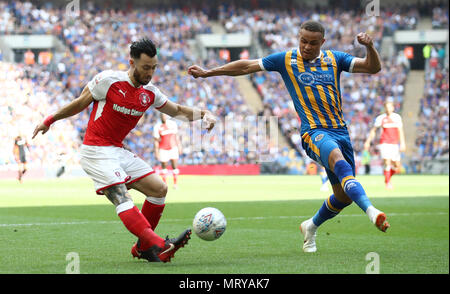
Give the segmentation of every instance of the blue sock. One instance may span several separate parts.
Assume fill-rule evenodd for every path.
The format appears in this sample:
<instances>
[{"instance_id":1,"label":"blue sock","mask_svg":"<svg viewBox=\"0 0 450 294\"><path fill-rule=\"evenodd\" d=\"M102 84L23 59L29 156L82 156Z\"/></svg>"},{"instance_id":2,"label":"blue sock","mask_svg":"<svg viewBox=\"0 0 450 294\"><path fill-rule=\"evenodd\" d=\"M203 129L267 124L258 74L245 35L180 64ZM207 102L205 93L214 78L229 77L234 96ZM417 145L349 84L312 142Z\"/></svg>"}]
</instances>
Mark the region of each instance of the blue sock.
<instances>
[{"instance_id":1,"label":"blue sock","mask_svg":"<svg viewBox=\"0 0 450 294\"><path fill-rule=\"evenodd\" d=\"M322 206L313 217L312 219L313 223L317 226L319 226L324 222L327 220L332 218L338 214L342 209L351 204L352 203L343 203L336 199L334 195L334 194L329 197L329 198L325 200Z\"/></svg>"},{"instance_id":2,"label":"blue sock","mask_svg":"<svg viewBox=\"0 0 450 294\"><path fill-rule=\"evenodd\" d=\"M348 162L344 160L339 160L335 165L334 169L334 173L340 181L344 191L365 213L367 208L372 205L365 192L361 184L357 181L353 175L353 171L351 166Z\"/></svg>"}]
</instances>

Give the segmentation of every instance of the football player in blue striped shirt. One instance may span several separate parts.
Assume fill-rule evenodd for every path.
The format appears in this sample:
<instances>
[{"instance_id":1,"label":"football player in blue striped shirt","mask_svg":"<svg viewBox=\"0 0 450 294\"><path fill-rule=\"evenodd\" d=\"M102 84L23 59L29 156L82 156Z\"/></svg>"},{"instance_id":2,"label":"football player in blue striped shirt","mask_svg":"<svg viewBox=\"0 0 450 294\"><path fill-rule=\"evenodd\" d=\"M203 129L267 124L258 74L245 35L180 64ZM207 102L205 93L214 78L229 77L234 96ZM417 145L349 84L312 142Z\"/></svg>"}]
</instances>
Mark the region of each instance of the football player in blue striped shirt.
<instances>
[{"instance_id":1,"label":"football player in blue striped shirt","mask_svg":"<svg viewBox=\"0 0 450 294\"><path fill-rule=\"evenodd\" d=\"M332 50L320 50L325 41L325 31L321 23L312 20L304 22L300 27L299 34L299 47L291 50L272 54L260 59L234 61L212 69L207 70L195 65L189 67L188 73L195 78L200 77L204 78L221 75L232 76L246 75L260 71L275 71L280 74L293 101L296 110L301 120L301 127L302 145L309 157L321 164L325 168L334 193L327 199L313 217L301 223L300 229L304 236L303 252L313 252L317 250L315 241L317 228L325 221L335 216L344 208L354 202L366 213L372 223L384 233L389 226L385 213L375 208L367 196L362 186L355 177L355 169L353 149L342 111L342 98L340 88L340 75L342 71L353 73L362 73L375 74L381 70L381 64L379 55L373 44L373 39L367 33L359 33L356 38L360 44L366 47L366 56L362 59L346 53Z\"/></svg>"}]
</instances>

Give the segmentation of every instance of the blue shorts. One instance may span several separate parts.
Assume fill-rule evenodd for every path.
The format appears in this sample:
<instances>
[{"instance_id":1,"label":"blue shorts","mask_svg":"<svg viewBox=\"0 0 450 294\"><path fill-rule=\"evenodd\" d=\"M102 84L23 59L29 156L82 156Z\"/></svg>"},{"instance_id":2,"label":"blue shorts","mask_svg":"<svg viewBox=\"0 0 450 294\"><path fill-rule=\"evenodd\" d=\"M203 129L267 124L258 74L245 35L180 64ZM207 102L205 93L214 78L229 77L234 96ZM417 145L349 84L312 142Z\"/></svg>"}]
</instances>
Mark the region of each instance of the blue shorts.
<instances>
[{"instance_id":1,"label":"blue shorts","mask_svg":"<svg viewBox=\"0 0 450 294\"><path fill-rule=\"evenodd\" d=\"M302 146L309 157L325 167L329 179L331 184L340 184L340 182L336 175L331 171L328 162L328 158L332 150L336 148L340 149L346 161L351 165L353 172L353 176L355 176L355 172L354 153L347 128L330 129L318 128L310 130L302 135Z\"/></svg>"}]
</instances>

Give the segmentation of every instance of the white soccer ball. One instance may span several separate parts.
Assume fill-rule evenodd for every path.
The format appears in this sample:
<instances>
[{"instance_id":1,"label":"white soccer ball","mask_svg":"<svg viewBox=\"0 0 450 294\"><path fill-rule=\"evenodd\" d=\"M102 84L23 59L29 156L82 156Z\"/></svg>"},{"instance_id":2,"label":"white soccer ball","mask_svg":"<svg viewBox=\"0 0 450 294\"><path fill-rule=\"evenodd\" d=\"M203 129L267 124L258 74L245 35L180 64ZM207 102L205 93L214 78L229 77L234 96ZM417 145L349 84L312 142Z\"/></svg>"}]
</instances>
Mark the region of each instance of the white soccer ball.
<instances>
[{"instance_id":1,"label":"white soccer ball","mask_svg":"<svg viewBox=\"0 0 450 294\"><path fill-rule=\"evenodd\" d=\"M208 241L212 241L217 239L221 237L225 231L227 224L226 218L221 211L215 208L211 207L207 207L200 210L195 216L193 222L193 230L198 237L204 240Z\"/></svg>"}]
</instances>

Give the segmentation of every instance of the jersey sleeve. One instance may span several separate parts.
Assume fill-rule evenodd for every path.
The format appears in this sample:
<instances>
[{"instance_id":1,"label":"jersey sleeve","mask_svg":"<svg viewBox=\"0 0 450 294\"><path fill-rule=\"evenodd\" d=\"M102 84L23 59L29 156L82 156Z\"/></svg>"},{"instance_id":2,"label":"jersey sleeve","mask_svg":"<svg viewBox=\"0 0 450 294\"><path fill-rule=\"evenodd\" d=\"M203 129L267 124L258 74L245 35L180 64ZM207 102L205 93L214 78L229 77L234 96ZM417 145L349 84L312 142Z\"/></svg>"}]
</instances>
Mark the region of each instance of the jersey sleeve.
<instances>
[{"instance_id":1,"label":"jersey sleeve","mask_svg":"<svg viewBox=\"0 0 450 294\"><path fill-rule=\"evenodd\" d=\"M339 72L343 71L352 73L353 71L354 62L356 61L355 56L352 55L344 52L337 51L333 51L334 56L335 56L338 69Z\"/></svg>"},{"instance_id":2,"label":"jersey sleeve","mask_svg":"<svg viewBox=\"0 0 450 294\"><path fill-rule=\"evenodd\" d=\"M261 69L267 71L276 71L280 72L282 69L284 65L284 61L286 52L278 52L280 53L275 53L267 56L263 58L259 59L259 64Z\"/></svg>"},{"instance_id":3,"label":"jersey sleeve","mask_svg":"<svg viewBox=\"0 0 450 294\"><path fill-rule=\"evenodd\" d=\"M178 127L177 123L173 120L171 120L173 119L169 120L171 124L171 126L174 130L175 133L178 133Z\"/></svg>"},{"instance_id":4,"label":"jersey sleeve","mask_svg":"<svg viewBox=\"0 0 450 294\"><path fill-rule=\"evenodd\" d=\"M109 70L98 73L87 85L92 95L95 100L102 100L106 99L106 95L114 79L113 78L112 71Z\"/></svg>"},{"instance_id":5,"label":"jersey sleeve","mask_svg":"<svg viewBox=\"0 0 450 294\"><path fill-rule=\"evenodd\" d=\"M374 123L374 127L378 128L381 127L383 118L385 116L381 115L378 115L380 116L377 116Z\"/></svg>"},{"instance_id":6,"label":"jersey sleeve","mask_svg":"<svg viewBox=\"0 0 450 294\"><path fill-rule=\"evenodd\" d=\"M144 87L147 87L145 88L151 91L155 94L154 102L152 105L153 108L159 109L161 108L167 103L168 99L166 95L160 91L157 87L152 84L150 84Z\"/></svg>"},{"instance_id":7,"label":"jersey sleeve","mask_svg":"<svg viewBox=\"0 0 450 294\"><path fill-rule=\"evenodd\" d=\"M403 122L401 116L398 114L396 114L396 118L398 126L398 128L402 128L403 126Z\"/></svg>"}]
</instances>

